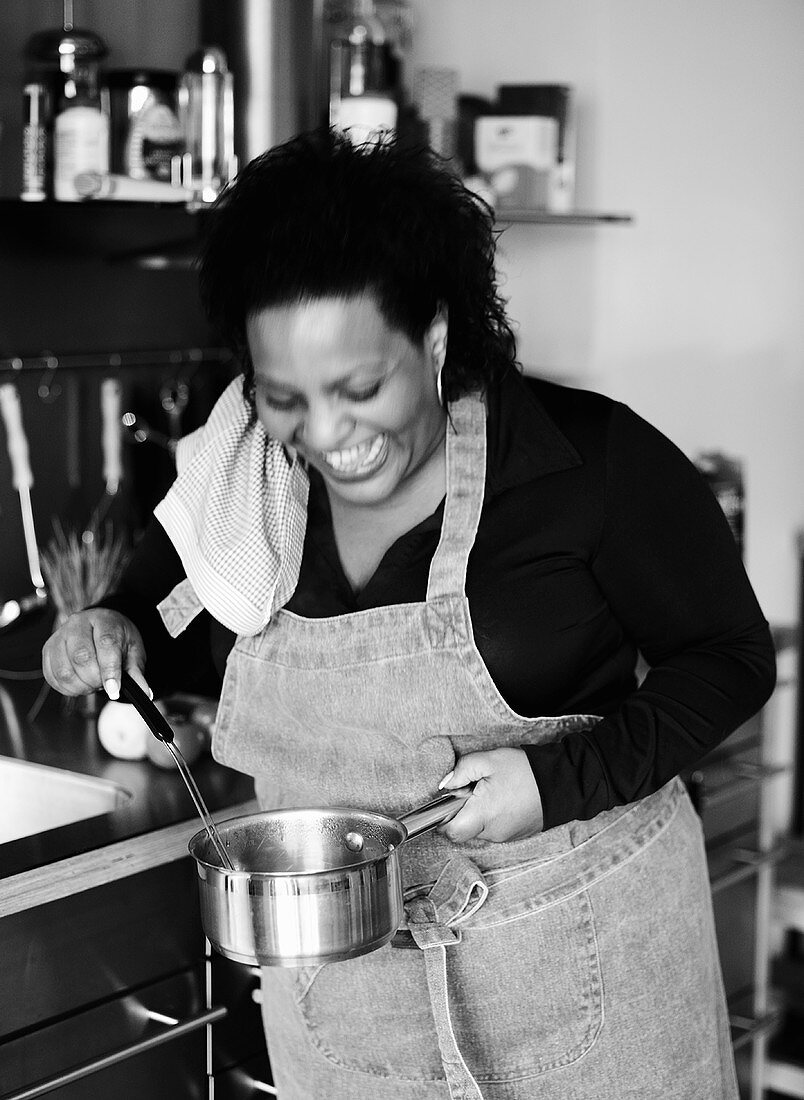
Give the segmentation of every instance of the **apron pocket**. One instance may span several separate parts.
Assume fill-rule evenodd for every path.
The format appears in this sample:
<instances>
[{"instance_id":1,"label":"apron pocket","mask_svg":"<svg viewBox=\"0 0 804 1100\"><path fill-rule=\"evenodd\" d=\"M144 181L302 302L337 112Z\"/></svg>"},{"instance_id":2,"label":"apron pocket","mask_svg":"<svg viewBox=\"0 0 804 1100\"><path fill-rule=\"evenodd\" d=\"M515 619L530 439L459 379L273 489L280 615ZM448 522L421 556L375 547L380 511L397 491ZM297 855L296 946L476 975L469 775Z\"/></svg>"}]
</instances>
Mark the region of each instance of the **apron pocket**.
<instances>
[{"instance_id":1,"label":"apron pocket","mask_svg":"<svg viewBox=\"0 0 804 1100\"><path fill-rule=\"evenodd\" d=\"M472 919L461 925L461 942L446 948L449 1012L459 1049L478 1082L515 1082L571 1063L582 1056L594 1042L602 1024L602 981L590 898L583 890L543 908L508 918L498 909L492 926L472 927ZM409 1081L440 1080L444 1077L426 979L423 951L383 948L372 954L297 974L296 999L311 1043L323 1057L340 1068Z\"/></svg>"},{"instance_id":2,"label":"apron pocket","mask_svg":"<svg viewBox=\"0 0 804 1100\"><path fill-rule=\"evenodd\" d=\"M433 1081L445 1079L430 1005L423 958L419 950L399 950L386 946L376 951L354 959L296 972L295 980L297 1003L311 1043L326 1060L342 1069L409 1081Z\"/></svg>"},{"instance_id":3,"label":"apron pocket","mask_svg":"<svg viewBox=\"0 0 804 1100\"><path fill-rule=\"evenodd\" d=\"M516 915L505 921L499 913L493 923L477 927L462 924L462 943L447 954L451 1017L457 1044L479 1084L512 1082L544 1073L576 1061L591 1048L603 1024L602 980L591 900L584 889L551 905ZM484 909L478 921L491 915Z\"/></svg>"}]
</instances>

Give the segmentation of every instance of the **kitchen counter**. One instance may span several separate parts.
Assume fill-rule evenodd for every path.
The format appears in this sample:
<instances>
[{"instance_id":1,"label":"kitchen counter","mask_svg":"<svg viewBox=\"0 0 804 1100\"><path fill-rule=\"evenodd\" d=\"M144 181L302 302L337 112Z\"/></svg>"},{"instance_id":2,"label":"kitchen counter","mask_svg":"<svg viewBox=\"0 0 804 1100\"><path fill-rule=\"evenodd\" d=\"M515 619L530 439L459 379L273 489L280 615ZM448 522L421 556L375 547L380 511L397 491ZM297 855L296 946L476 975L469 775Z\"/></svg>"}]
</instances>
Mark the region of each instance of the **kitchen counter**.
<instances>
[{"instance_id":1,"label":"kitchen counter","mask_svg":"<svg viewBox=\"0 0 804 1100\"><path fill-rule=\"evenodd\" d=\"M77 703L50 692L35 719L26 718L42 688L41 682L0 682L0 757L25 760L111 781L132 795L123 805L113 811L0 845L0 918L187 855L187 840L203 826L177 768L163 769L149 761L120 760L109 755L98 741L95 716L85 716ZM207 754L191 765L192 774L214 818L220 819L256 810L252 779L219 764Z\"/></svg>"},{"instance_id":2,"label":"kitchen counter","mask_svg":"<svg viewBox=\"0 0 804 1100\"><path fill-rule=\"evenodd\" d=\"M95 717L83 716L79 703L66 700L51 691L33 721L26 717L41 691L41 681L0 681L0 757L25 760L104 779L122 787L132 796L125 804L111 812L0 845L0 918L185 857L189 838L202 826L177 768L163 769L149 761L126 761L111 757L99 743ZM190 769L212 814L218 820L257 810L252 779L203 756ZM798 633L791 628L775 627L777 650L791 644Z\"/></svg>"}]
</instances>

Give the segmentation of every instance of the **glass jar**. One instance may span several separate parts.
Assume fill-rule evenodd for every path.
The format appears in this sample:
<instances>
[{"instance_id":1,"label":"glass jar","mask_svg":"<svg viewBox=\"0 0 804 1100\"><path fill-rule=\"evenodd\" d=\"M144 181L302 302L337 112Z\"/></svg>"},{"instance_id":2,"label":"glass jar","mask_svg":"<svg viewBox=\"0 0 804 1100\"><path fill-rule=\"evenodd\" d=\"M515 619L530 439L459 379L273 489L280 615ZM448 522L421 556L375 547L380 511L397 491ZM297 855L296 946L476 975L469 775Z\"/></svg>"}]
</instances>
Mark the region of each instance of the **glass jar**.
<instances>
[{"instance_id":1,"label":"glass jar","mask_svg":"<svg viewBox=\"0 0 804 1100\"><path fill-rule=\"evenodd\" d=\"M177 99L178 74L168 70L120 69L107 72L110 101L111 121L111 172L135 179L171 182L173 158L184 153L183 130L178 116Z\"/></svg>"},{"instance_id":2,"label":"glass jar","mask_svg":"<svg viewBox=\"0 0 804 1100\"><path fill-rule=\"evenodd\" d=\"M74 185L75 178L82 172L95 172L105 176L109 169L109 120L108 95L101 78L100 63L108 52L105 42L93 32L70 27L39 31L29 39L25 50L30 77L50 89L49 101L52 105L52 116L47 120L52 137L52 189L54 198L60 201L77 201L81 198Z\"/></svg>"},{"instance_id":3,"label":"glass jar","mask_svg":"<svg viewBox=\"0 0 804 1100\"><path fill-rule=\"evenodd\" d=\"M182 168L182 185L194 193L193 205L203 205L213 202L226 184L236 174L237 164L234 152L234 115L233 78L229 70L225 53L218 47L208 46L192 54L188 59L179 82L178 104L185 145Z\"/></svg>"},{"instance_id":4,"label":"glass jar","mask_svg":"<svg viewBox=\"0 0 804 1100\"><path fill-rule=\"evenodd\" d=\"M380 140L395 133L401 99L401 63L395 44L380 15L375 0L353 0L352 4L333 25L328 58L329 92L329 124L347 135L357 143L369 140Z\"/></svg>"}]
</instances>

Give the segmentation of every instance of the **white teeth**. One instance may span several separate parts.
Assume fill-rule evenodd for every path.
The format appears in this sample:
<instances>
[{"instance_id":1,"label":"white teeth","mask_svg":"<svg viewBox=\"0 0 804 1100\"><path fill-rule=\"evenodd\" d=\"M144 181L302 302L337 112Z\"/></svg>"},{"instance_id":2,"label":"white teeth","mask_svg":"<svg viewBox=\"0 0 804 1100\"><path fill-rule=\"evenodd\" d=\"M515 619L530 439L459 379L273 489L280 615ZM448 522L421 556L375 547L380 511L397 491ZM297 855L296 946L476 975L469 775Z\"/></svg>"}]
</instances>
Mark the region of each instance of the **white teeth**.
<instances>
[{"instance_id":1,"label":"white teeth","mask_svg":"<svg viewBox=\"0 0 804 1100\"><path fill-rule=\"evenodd\" d=\"M361 472L371 466L379 456L386 442L386 434L381 434L374 437L370 442L358 444L349 448L321 453L322 460L336 472L351 474Z\"/></svg>"}]
</instances>

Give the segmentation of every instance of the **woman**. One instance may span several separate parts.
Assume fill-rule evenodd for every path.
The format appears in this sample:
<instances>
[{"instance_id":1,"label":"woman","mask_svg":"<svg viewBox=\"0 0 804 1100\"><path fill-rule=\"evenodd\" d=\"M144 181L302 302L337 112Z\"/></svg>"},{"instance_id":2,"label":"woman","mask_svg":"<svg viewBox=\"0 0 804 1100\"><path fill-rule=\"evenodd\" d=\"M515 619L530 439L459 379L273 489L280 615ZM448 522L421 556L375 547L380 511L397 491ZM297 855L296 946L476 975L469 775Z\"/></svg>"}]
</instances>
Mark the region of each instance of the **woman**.
<instances>
[{"instance_id":1,"label":"woman","mask_svg":"<svg viewBox=\"0 0 804 1100\"><path fill-rule=\"evenodd\" d=\"M297 138L250 163L217 204L200 266L206 310L242 357L243 375L179 452L179 474L115 594L61 626L44 648L47 681L69 696L105 687L116 698L121 667L157 691L210 684L225 670L213 749L216 758L253 776L262 806L342 804L400 814L431 799L439 789L472 785L472 795L448 824L401 849L408 922L392 945L358 959L316 968L263 970L265 1028L274 1074L282 1100L419 1100L453 1098L581 1100L737 1097L700 826L678 776L760 708L774 686L774 648L724 518L707 486L676 447L627 408L602 396L523 378L496 281L490 212L426 152L379 145L357 148L328 133ZM638 686L634 669L641 653L650 670Z\"/></svg>"}]
</instances>

